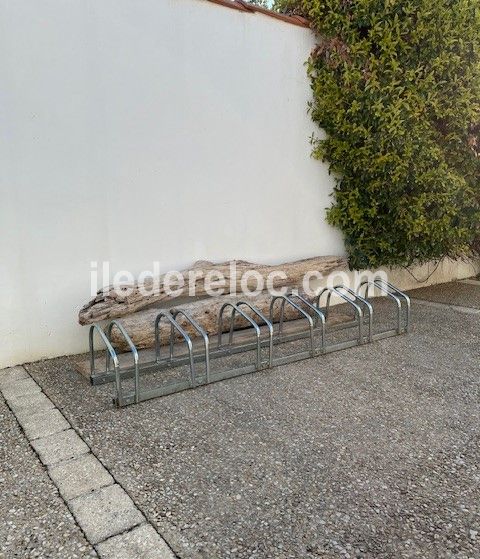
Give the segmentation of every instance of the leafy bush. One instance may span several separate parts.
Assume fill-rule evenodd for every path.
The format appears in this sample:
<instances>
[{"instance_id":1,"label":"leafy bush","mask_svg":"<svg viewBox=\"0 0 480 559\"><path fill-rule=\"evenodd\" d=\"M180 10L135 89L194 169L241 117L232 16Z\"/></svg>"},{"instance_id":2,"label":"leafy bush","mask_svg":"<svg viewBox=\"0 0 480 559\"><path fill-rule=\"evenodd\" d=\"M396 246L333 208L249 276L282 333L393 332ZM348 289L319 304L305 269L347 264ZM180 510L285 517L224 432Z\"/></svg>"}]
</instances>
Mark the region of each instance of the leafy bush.
<instances>
[{"instance_id":1,"label":"leafy bush","mask_svg":"<svg viewBox=\"0 0 480 559\"><path fill-rule=\"evenodd\" d=\"M309 18L319 37L319 43L307 63L313 92L312 118L326 133L326 139L313 139L313 156L329 162L331 172L337 177L333 205L327 212L328 221L343 230L352 268L362 268L383 265L404 265L448 256L455 257L468 254L480 227L479 197L480 159L476 152L480 121L480 8L477 0L277 0L276 7L279 11L301 13Z\"/></svg>"},{"instance_id":2,"label":"leafy bush","mask_svg":"<svg viewBox=\"0 0 480 559\"><path fill-rule=\"evenodd\" d=\"M271 0L246 0L248 4L249 3L263 8L269 9L272 7Z\"/></svg>"}]
</instances>

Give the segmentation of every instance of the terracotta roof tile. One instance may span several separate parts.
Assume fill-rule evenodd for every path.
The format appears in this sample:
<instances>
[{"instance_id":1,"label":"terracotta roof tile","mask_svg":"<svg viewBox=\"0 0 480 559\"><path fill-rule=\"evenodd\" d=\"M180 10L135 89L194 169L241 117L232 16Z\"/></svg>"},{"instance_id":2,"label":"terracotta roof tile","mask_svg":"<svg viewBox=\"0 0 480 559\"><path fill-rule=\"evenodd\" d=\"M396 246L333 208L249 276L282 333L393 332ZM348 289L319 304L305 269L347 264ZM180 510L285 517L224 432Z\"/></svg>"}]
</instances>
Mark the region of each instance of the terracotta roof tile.
<instances>
[{"instance_id":1,"label":"terracotta roof tile","mask_svg":"<svg viewBox=\"0 0 480 559\"><path fill-rule=\"evenodd\" d=\"M208 1L222 6L240 11L253 13L257 12L276 19L299 26L306 27L310 27L308 20L300 16L294 15L291 16L278 13L247 2L243 0L206 0Z\"/></svg>"}]
</instances>

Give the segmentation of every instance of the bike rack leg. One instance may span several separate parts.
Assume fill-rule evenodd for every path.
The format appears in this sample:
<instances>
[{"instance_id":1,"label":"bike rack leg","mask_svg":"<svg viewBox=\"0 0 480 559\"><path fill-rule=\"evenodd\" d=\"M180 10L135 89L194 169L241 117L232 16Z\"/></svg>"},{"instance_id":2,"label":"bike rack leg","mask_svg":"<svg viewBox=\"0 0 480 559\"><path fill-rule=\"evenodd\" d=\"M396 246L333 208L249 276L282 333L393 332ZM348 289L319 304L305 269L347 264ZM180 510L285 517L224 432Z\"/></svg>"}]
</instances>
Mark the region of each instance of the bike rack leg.
<instances>
[{"instance_id":1,"label":"bike rack leg","mask_svg":"<svg viewBox=\"0 0 480 559\"><path fill-rule=\"evenodd\" d=\"M193 355L193 345L190 338L183 328L177 323L175 319L169 311L160 311L155 320L155 336L156 358L157 364L160 360L160 336L159 325L162 318L164 318L171 324L170 333L170 338L169 342L170 350L170 364L173 364L173 340L174 330L178 331L184 339L188 349L190 368L190 380L192 387L196 384L194 360Z\"/></svg>"},{"instance_id":2,"label":"bike rack leg","mask_svg":"<svg viewBox=\"0 0 480 559\"><path fill-rule=\"evenodd\" d=\"M203 339L204 344L205 360L205 365L206 379L207 385L210 381L210 368L209 345L209 339L208 335L204 329L200 326L198 322L191 317L187 312L180 309L176 309L172 314L173 318L176 320L177 316L180 315L184 317L201 336ZM173 357L173 350L171 350L171 354Z\"/></svg>"},{"instance_id":3,"label":"bike rack leg","mask_svg":"<svg viewBox=\"0 0 480 559\"><path fill-rule=\"evenodd\" d=\"M91 378L93 378L95 371L95 360L93 339L95 331L99 334L107 350L106 367L105 372L109 371L110 357L113 361L114 365L114 374L116 386L117 398L118 405L122 405L123 401L123 397L122 390L119 367L119 363L117 355L108 337L100 327L98 324L93 324L89 330L89 340L90 360ZM136 373L138 369L136 366Z\"/></svg>"},{"instance_id":4,"label":"bike rack leg","mask_svg":"<svg viewBox=\"0 0 480 559\"><path fill-rule=\"evenodd\" d=\"M368 342L373 342L373 307L366 299L355 293L352 289L342 285L338 285L333 288L336 293L340 295L339 290L345 291L353 297L352 301L358 301L366 307L368 315L368 324L369 328L368 335Z\"/></svg>"},{"instance_id":5,"label":"bike rack leg","mask_svg":"<svg viewBox=\"0 0 480 559\"><path fill-rule=\"evenodd\" d=\"M328 317L330 309L331 299L331 295L334 293L339 297L344 300L347 304L353 307L355 314L355 319L358 323L358 345L362 345L364 343L363 328L363 312L359 305L358 305L338 289L344 286L338 286L336 287L326 287L322 289L318 295L316 300L316 304L317 308L321 309L321 299L323 294L327 292L327 297L325 317Z\"/></svg>"},{"instance_id":6,"label":"bike rack leg","mask_svg":"<svg viewBox=\"0 0 480 559\"><path fill-rule=\"evenodd\" d=\"M280 320L279 325L279 335L282 335L284 313L285 305L288 304L298 311L301 316L307 320L309 327L310 349L310 355L315 357L314 333L314 325L313 320L309 314L307 313L299 306L285 295L277 295L272 298L270 305L270 321L273 325L273 312L274 306L277 300L281 300Z\"/></svg>"},{"instance_id":7,"label":"bike rack leg","mask_svg":"<svg viewBox=\"0 0 480 559\"><path fill-rule=\"evenodd\" d=\"M369 290L370 286L377 289L394 301L397 309L397 326L396 333L400 335L403 331L407 332L409 331L410 309L410 300L408 296L397 288L396 287L380 278L376 278L371 281L367 280L363 281L358 287L357 292L360 293L361 289L365 287L365 296L369 298ZM402 325L402 318L404 306L402 305L402 301L405 301L405 331Z\"/></svg>"},{"instance_id":8,"label":"bike rack leg","mask_svg":"<svg viewBox=\"0 0 480 559\"><path fill-rule=\"evenodd\" d=\"M376 283L380 282L384 284L394 293L405 301L406 307L405 330L406 333L408 333L410 329L410 316L411 306L410 297L405 293L397 288L389 282L379 278L376 278Z\"/></svg>"},{"instance_id":9,"label":"bike rack leg","mask_svg":"<svg viewBox=\"0 0 480 559\"><path fill-rule=\"evenodd\" d=\"M357 290L358 294L360 294L362 287L365 287L364 295L368 300L370 291L370 286L376 287L388 297L392 299L396 305L397 311L397 324L396 333L397 335L402 333L401 320L402 322L402 305L400 299L394 294L387 289L380 285L375 285L375 283L368 280L364 280L359 286Z\"/></svg>"},{"instance_id":10,"label":"bike rack leg","mask_svg":"<svg viewBox=\"0 0 480 559\"><path fill-rule=\"evenodd\" d=\"M139 361L138 352L130 337L122 325L118 321L114 320L107 326L106 334L110 343L111 341L111 335L113 328L118 329L128 345L132 354L134 363L134 384L135 388L134 392L135 396L135 403L139 402L140 387L139 374ZM117 382L117 399L120 406L123 401L123 393L119 370L116 374ZM107 353L107 363L109 366L109 356Z\"/></svg>"},{"instance_id":11,"label":"bike rack leg","mask_svg":"<svg viewBox=\"0 0 480 559\"><path fill-rule=\"evenodd\" d=\"M236 303L236 307L239 308L242 306L246 306L257 316L265 323L269 332L269 348L268 363L268 367L271 368L273 363L273 336L274 332L273 329L273 325L264 315L260 310L248 302L244 301L239 301Z\"/></svg>"},{"instance_id":12,"label":"bike rack leg","mask_svg":"<svg viewBox=\"0 0 480 559\"><path fill-rule=\"evenodd\" d=\"M229 340L229 346L232 346L235 314L238 312L243 318L247 320L255 330L257 343L256 344L256 369L261 370L261 340L260 338L261 334L260 329L255 321L243 311L234 303L227 302L220 309L218 317L218 347L220 350L222 343L223 321L223 313L226 308L232 308L232 312L230 317Z\"/></svg>"},{"instance_id":13,"label":"bike rack leg","mask_svg":"<svg viewBox=\"0 0 480 559\"><path fill-rule=\"evenodd\" d=\"M320 320L321 328L321 345L320 350L323 354L325 350L325 339L326 317L323 312L304 297L297 292L291 292L286 294L286 296L291 302L293 299L297 299L313 312L315 317L314 326L316 326ZM285 302L284 300L282 303L282 309L284 308Z\"/></svg>"}]
</instances>

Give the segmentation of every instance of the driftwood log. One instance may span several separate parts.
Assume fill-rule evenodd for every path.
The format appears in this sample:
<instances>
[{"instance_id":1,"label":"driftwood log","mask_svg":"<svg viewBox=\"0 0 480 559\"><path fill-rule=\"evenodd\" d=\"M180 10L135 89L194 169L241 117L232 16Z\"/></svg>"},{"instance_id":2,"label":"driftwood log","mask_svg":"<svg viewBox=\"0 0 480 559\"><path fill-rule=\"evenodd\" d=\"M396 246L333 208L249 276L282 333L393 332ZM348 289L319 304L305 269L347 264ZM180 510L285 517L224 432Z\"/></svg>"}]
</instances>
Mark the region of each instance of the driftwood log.
<instances>
[{"instance_id":1,"label":"driftwood log","mask_svg":"<svg viewBox=\"0 0 480 559\"><path fill-rule=\"evenodd\" d=\"M223 304L227 302L234 302L238 300L248 301L257 308L269 319L271 296L267 293L263 293L255 297L237 296L222 296L186 303L178 307L186 312L200 324L209 335L213 344L217 343L214 337L218 332L218 314ZM160 310L157 308L140 311L122 319L121 322L129 334L136 347L142 349L153 347L155 343L154 322ZM178 315L177 321L191 338L196 338L200 335L183 316ZM170 327L166 320L160 322L160 341L162 345L168 344L170 335ZM112 333L112 340L116 348L125 352L128 348L118 330L114 329ZM299 312L289 305L286 304L284 318L287 321L301 318ZM223 317L222 332L228 332L230 325L231 309L226 308ZM234 329L238 330L250 326L246 320L237 314L234 323ZM272 319L274 323L279 321L281 301L277 301L274 306ZM259 318L255 316L246 306L242 309L260 326L265 323ZM345 315L336 314L329 320L331 324L345 320ZM296 304L311 314L307 306L296 299ZM311 302L315 299L302 292L303 297ZM175 334L175 341L183 340L180 335ZM174 311L175 307L168 309Z\"/></svg>"},{"instance_id":2,"label":"driftwood log","mask_svg":"<svg viewBox=\"0 0 480 559\"><path fill-rule=\"evenodd\" d=\"M176 291L174 296L166 293L163 283L165 275L155 280L151 278L142 283L125 284L131 291L128 295L116 286L100 290L95 297L79 311L79 323L84 325L107 319L125 317L153 305L157 307L152 313L154 314L163 303L176 298L191 295L192 281L195 288L195 297L206 295L205 278L209 272L217 272L223 275L226 281L224 297L232 293L241 293L242 277L247 271L254 270L266 281L272 271L284 271L285 277L274 277L272 288L289 287L300 287L306 272L318 272L325 275L334 270L345 269L346 262L345 258L334 256L323 256L277 265L265 265L255 264L244 261L235 261L236 276L231 278L232 262L215 264L208 262L197 262L191 269L181 272L185 285ZM123 321L128 332L132 328L139 330L139 320L146 321L149 315L138 314ZM189 307L193 315L198 317L208 306L212 306L212 297L205 304L199 302L193 303L199 307ZM253 290L257 287L255 278L248 277L247 285L249 290ZM137 337L133 334L132 338L135 343L146 335L139 333ZM154 282L161 287L145 294L153 286ZM210 325L203 320L199 322L208 329ZM139 347L150 347L140 343Z\"/></svg>"}]
</instances>

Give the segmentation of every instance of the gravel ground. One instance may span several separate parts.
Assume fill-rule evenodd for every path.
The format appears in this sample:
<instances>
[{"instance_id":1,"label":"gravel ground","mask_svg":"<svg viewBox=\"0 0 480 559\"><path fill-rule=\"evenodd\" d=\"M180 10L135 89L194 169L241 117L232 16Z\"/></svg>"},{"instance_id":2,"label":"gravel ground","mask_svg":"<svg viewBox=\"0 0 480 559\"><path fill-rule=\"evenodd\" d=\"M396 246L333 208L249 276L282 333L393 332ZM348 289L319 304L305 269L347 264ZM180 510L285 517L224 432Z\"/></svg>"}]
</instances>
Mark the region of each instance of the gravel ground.
<instances>
[{"instance_id":1,"label":"gravel ground","mask_svg":"<svg viewBox=\"0 0 480 559\"><path fill-rule=\"evenodd\" d=\"M97 556L84 537L40 462L22 433L14 417L0 395L0 519L0 557L5 559L16 558L29 558L68 559L92 557Z\"/></svg>"},{"instance_id":2,"label":"gravel ground","mask_svg":"<svg viewBox=\"0 0 480 559\"><path fill-rule=\"evenodd\" d=\"M412 333L231 380L117 410L111 406L112 385L91 387L73 371L73 358L64 358L28 365L31 374L83 435L93 449L181 558L323 559L342 557L383 558L480 558L480 385L478 371L478 317L414 303Z\"/></svg>"}]
</instances>

